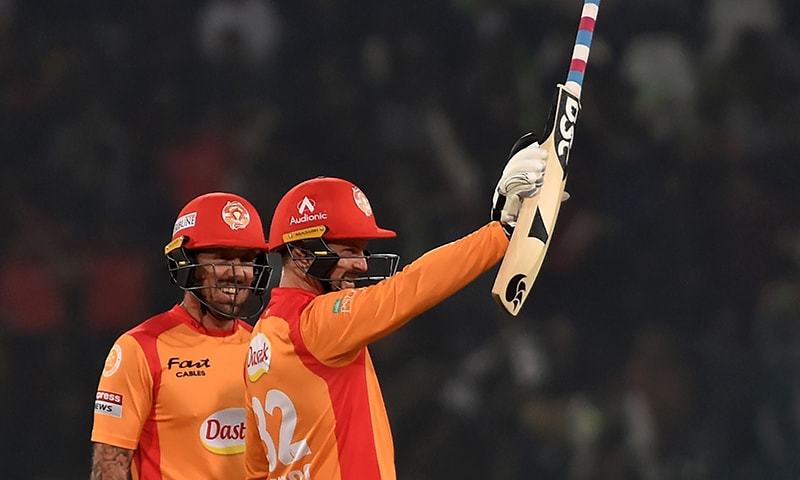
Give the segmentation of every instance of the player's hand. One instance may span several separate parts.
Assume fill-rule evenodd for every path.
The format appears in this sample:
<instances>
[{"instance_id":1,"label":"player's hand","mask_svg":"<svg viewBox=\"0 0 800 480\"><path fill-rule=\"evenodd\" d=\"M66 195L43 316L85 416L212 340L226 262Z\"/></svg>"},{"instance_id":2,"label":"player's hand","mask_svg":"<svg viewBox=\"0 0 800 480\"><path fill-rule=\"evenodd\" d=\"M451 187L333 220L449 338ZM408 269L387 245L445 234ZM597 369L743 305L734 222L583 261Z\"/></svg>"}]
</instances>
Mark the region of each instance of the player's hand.
<instances>
[{"instance_id":1,"label":"player's hand","mask_svg":"<svg viewBox=\"0 0 800 480\"><path fill-rule=\"evenodd\" d=\"M512 149L510 158L503 171L494 193L493 200L492 219L501 221L508 233L516 224L522 200L536 195L542 187L548 153L538 143L532 133L528 133L519 139Z\"/></svg>"}]
</instances>

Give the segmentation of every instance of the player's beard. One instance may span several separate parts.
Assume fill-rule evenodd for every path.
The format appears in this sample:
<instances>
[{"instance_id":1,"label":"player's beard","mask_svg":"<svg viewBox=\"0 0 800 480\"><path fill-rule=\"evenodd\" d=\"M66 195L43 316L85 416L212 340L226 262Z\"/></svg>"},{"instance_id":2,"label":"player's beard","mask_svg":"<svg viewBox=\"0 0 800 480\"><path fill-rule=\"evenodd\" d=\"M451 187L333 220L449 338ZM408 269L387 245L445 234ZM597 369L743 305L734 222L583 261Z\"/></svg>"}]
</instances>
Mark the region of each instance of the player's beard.
<instances>
[{"instance_id":1,"label":"player's beard","mask_svg":"<svg viewBox=\"0 0 800 480\"><path fill-rule=\"evenodd\" d=\"M211 313L213 314L215 310L234 317L239 316L244 304L250 296L250 291L248 287L240 284L229 284L225 285L218 285L201 289L200 293L207 304L212 307Z\"/></svg>"},{"instance_id":2,"label":"player's beard","mask_svg":"<svg viewBox=\"0 0 800 480\"><path fill-rule=\"evenodd\" d=\"M337 291L350 288L356 288L355 280L358 276L358 272L352 274L344 273L341 278L335 279L331 278L328 283L330 287L331 291Z\"/></svg>"}]
</instances>

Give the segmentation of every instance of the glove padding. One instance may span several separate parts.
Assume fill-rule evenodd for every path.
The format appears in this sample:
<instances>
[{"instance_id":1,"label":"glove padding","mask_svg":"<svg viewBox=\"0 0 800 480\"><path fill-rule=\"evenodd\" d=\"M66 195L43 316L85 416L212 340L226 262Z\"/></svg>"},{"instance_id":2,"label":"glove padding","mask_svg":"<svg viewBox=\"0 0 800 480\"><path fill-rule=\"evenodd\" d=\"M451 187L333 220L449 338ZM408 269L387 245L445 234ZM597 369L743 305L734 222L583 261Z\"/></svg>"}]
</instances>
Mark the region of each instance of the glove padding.
<instances>
[{"instance_id":1,"label":"glove padding","mask_svg":"<svg viewBox=\"0 0 800 480\"><path fill-rule=\"evenodd\" d=\"M512 231L516 223L523 198L531 197L537 194L543 185L548 152L540 146L532 133L528 133L517 141L511 151L510 158L503 171L494 193L493 199L492 220L500 220L507 232Z\"/></svg>"}]
</instances>

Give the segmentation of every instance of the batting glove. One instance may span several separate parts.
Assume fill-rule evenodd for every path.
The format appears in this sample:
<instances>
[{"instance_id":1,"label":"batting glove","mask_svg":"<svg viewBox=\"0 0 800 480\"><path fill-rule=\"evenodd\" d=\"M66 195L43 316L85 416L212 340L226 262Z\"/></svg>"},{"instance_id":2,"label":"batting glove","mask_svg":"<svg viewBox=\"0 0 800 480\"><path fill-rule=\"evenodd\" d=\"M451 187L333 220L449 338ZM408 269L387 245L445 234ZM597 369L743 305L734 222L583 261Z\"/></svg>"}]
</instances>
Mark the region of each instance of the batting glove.
<instances>
[{"instance_id":1,"label":"batting glove","mask_svg":"<svg viewBox=\"0 0 800 480\"><path fill-rule=\"evenodd\" d=\"M492 220L500 220L509 236L516 224L522 200L536 195L543 185L547 156L547 151L540 147L533 134L528 133L517 141L511 151L510 158L503 171L493 196Z\"/></svg>"}]
</instances>

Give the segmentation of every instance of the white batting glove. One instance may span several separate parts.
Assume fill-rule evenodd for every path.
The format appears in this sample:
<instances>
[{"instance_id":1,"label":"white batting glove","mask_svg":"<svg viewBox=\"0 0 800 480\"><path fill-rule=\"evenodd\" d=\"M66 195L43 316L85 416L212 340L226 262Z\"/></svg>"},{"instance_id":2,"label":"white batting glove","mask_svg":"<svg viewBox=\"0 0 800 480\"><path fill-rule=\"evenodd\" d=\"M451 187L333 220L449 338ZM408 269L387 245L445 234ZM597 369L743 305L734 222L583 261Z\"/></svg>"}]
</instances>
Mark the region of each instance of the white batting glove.
<instances>
[{"instance_id":1,"label":"white batting glove","mask_svg":"<svg viewBox=\"0 0 800 480\"><path fill-rule=\"evenodd\" d=\"M543 185L546 162L548 154L536 141L519 150L511 156L503 171L494 193L492 218L512 228L516 225L517 220L522 200L536 195Z\"/></svg>"}]
</instances>

